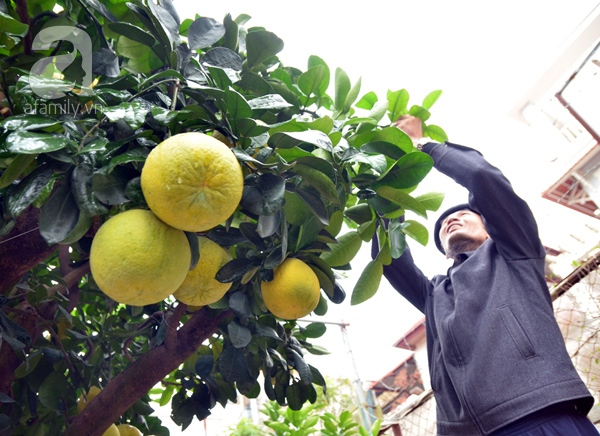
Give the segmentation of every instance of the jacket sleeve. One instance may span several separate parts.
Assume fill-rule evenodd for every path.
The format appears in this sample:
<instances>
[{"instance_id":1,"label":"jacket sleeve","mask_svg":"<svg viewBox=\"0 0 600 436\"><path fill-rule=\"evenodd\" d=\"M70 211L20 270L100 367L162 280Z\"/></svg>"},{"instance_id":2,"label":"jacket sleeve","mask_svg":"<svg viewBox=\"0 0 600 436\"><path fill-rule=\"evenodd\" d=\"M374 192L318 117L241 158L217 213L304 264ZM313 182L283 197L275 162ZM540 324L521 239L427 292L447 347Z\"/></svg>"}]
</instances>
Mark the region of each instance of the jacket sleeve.
<instances>
[{"instance_id":1,"label":"jacket sleeve","mask_svg":"<svg viewBox=\"0 0 600 436\"><path fill-rule=\"evenodd\" d=\"M409 247L406 246L405 251L399 258L393 259L390 265L384 266L383 271L384 276L388 280L392 287L410 302L414 306L423 313L425 313L425 306L428 293L431 286L431 282L414 263ZM379 252L377 241L377 237L373 238L371 255L374 260Z\"/></svg>"},{"instance_id":2,"label":"jacket sleeve","mask_svg":"<svg viewBox=\"0 0 600 436\"><path fill-rule=\"evenodd\" d=\"M507 178L503 175L499 169L489 164L479 152L470 148L450 143L431 143L423 146L423 151L427 153L433 158L436 169L467 189L469 193L469 205L482 216L488 233L497 246L500 252L505 258L512 259L540 258L545 256L545 251L538 236L538 228L533 215L527 203L516 194Z\"/></svg>"}]
</instances>

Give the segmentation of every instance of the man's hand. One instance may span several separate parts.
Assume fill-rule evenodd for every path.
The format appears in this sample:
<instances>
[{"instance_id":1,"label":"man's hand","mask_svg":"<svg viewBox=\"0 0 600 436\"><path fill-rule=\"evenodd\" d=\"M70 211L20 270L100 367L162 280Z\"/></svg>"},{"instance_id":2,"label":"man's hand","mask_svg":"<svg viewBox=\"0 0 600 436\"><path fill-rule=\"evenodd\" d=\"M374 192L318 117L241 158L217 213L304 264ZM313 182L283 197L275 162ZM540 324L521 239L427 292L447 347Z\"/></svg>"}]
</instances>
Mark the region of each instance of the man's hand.
<instances>
[{"instance_id":1,"label":"man's hand","mask_svg":"<svg viewBox=\"0 0 600 436\"><path fill-rule=\"evenodd\" d=\"M411 139L414 145L416 146L418 142L423 136L422 125L422 121L418 118L411 115L404 115L397 119L392 125L398 128L408 135Z\"/></svg>"}]
</instances>

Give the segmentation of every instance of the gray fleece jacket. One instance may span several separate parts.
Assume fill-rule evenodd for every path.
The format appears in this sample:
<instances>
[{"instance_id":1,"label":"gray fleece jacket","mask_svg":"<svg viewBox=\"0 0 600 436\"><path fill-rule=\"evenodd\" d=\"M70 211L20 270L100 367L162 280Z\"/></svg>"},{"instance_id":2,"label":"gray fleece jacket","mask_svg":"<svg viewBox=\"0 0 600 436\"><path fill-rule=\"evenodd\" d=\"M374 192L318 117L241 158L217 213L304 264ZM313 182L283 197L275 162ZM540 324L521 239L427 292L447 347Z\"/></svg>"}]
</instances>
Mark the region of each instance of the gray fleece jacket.
<instances>
[{"instance_id":1,"label":"gray fleece jacket","mask_svg":"<svg viewBox=\"0 0 600 436\"><path fill-rule=\"evenodd\" d=\"M459 145L430 143L422 149L433 158L435 168L469 190L469 206L482 216L490 238L474 252L465 253L448 271L447 275L439 275L430 280L414 265L410 250L384 268L384 274L392 286L425 315L430 376L437 404L437 427L439 435L487 435L518 419L552 404L574 399L580 412L587 414L593 403L593 398L573 367L554 316L550 297L544 276L545 251L539 239L537 225L527 203L516 195L509 182L498 169L487 163L479 152Z\"/></svg>"}]
</instances>

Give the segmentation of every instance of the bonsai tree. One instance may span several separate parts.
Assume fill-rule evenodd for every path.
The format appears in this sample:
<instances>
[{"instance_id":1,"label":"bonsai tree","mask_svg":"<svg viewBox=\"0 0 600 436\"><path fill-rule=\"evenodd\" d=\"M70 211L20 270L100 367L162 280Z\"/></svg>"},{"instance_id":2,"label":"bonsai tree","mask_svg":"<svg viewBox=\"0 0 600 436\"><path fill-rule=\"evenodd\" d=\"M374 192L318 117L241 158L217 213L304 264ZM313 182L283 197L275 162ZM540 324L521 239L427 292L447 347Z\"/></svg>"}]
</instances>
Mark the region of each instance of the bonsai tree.
<instances>
[{"instance_id":1,"label":"bonsai tree","mask_svg":"<svg viewBox=\"0 0 600 436\"><path fill-rule=\"evenodd\" d=\"M320 371L304 361L304 354L327 352L312 342L326 331L317 318L347 298L337 273L349 269L362 244L378 237L380 252L366 267L348 299L356 305L376 294L384 265L402 254L407 235L426 245L428 231L416 220L403 220L406 209L424 218L441 204L441 194L411 195L432 167L431 157L416 150L409 137L391 123L407 113L422 119L425 136L444 141L444 130L429 123L430 109L442 92L434 90L419 104L410 104L408 90L389 91L383 100L371 92L361 93L360 79L353 82L340 67L332 71L323 59L311 55L305 69L284 65L278 57L285 43L265 28L247 26L251 17L226 15L221 21L199 15L181 22L171 0L120 2L109 0L0 0L1 101L0 155L0 428L19 434L101 435L113 424L131 423L146 434L169 434L152 412L149 402L172 406L172 419L184 429L195 419L204 419L215 405L236 401L238 393L252 398L263 392L271 399L296 411L316 400L315 385L326 386ZM147 157L164 142L192 132L227 145L222 155L232 154L242 176L241 196L218 200L217 204L233 203L230 215L205 230L174 229L187 237L177 250L186 253L184 273L201 264L206 240L226 250L226 261L209 278L227 286L224 296L206 305L187 304L170 294L154 303L133 305L107 295L88 259L97 234L104 225L134 210L153 211L142 177ZM300 325L294 316L275 315L263 296L263 283L277 283L278 268L291 258L307 266L318 280L314 322ZM159 231L152 231L149 238L121 238L95 257L123 256L110 261L109 275L131 274L130 253L152 253L154 249L115 250L128 242L146 244ZM128 296L133 290L123 285L118 290ZM145 274L157 274L152 266Z\"/></svg>"}]
</instances>

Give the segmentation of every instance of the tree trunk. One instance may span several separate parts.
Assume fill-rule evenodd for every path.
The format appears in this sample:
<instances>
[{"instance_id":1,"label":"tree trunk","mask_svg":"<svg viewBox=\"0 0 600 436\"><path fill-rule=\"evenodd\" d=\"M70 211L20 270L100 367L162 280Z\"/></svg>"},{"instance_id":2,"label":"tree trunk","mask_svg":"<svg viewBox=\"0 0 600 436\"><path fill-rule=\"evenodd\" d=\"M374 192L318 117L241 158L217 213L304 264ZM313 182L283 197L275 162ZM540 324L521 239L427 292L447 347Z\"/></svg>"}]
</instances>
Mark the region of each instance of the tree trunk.
<instances>
[{"instance_id":1,"label":"tree trunk","mask_svg":"<svg viewBox=\"0 0 600 436\"><path fill-rule=\"evenodd\" d=\"M74 419L67 430L64 436L99 436L125 412L166 376L173 371L195 352L202 342L215 332L218 324L223 318L230 315L229 311L220 312L213 317L207 309L201 309L178 330L172 341L165 341L162 345L151 350L139 358L113 379L109 383L86 407L83 412Z\"/></svg>"}]
</instances>

